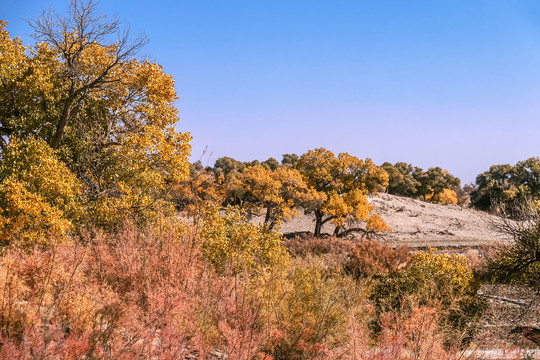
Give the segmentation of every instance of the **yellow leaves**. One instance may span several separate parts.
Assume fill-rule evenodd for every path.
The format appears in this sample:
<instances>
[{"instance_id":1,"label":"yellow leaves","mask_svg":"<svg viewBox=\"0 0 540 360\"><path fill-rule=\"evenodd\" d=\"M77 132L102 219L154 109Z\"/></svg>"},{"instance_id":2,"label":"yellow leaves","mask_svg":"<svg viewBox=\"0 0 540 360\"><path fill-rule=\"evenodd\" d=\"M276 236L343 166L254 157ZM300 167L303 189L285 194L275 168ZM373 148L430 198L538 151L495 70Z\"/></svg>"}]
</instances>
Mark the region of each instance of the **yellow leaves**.
<instances>
[{"instance_id":1,"label":"yellow leaves","mask_svg":"<svg viewBox=\"0 0 540 360\"><path fill-rule=\"evenodd\" d=\"M381 231L390 231L390 229L381 217L373 213L375 207L369 204L365 195L362 190L357 189L341 195L335 193L331 195L326 203L322 206L322 210L325 214L329 215L333 224L337 227L344 227L348 224L356 222L366 222L366 230Z\"/></svg>"},{"instance_id":2,"label":"yellow leaves","mask_svg":"<svg viewBox=\"0 0 540 360\"><path fill-rule=\"evenodd\" d=\"M0 244L7 245L15 241L18 246L26 247L42 241L46 240L45 234L56 236L63 236L71 226L71 222L64 218L64 214L62 210L48 203L42 196L30 192L25 188L24 183L11 179L4 181L0 187L0 201L5 208L0 212Z\"/></svg>"},{"instance_id":3,"label":"yellow leaves","mask_svg":"<svg viewBox=\"0 0 540 360\"><path fill-rule=\"evenodd\" d=\"M0 240L4 245L14 241L23 246L31 245L36 242L44 240L43 234L61 236L67 233L71 227L71 220L77 219L81 213L79 204L81 188L79 181L61 162L57 160L51 148L41 140L31 138L23 141L13 138L8 149L3 155L3 160L0 166L0 175L4 179L0 185Z\"/></svg>"},{"instance_id":4,"label":"yellow leaves","mask_svg":"<svg viewBox=\"0 0 540 360\"><path fill-rule=\"evenodd\" d=\"M340 229L352 222L366 222L369 230L380 231L389 229L381 218L373 214L373 206L369 205L366 195L384 190L388 184L388 175L384 169L375 166L371 159L361 160L346 153L340 153L337 157L331 152L323 148L308 151L301 158L296 165L307 183L319 194L315 197L320 201L312 201L305 211L315 213L317 221L315 235L319 237L320 226L327 221L331 221L336 227L336 235L339 235Z\"/></svg>"},{"instance_id":5,"label":"yellow leaves","mask_svg":"<svg viewBox=\"0 0 540 360\"><path fill-rule=\"evenodd\" d=\"M257 199L263 207L266 204L279 204L283 202L283 200L280 196L281 182L273 177L273 172L257 164L256 166L252 166L245 169L240 176L239 181L244 190L250 193L250 195Z\"/></svg>"},{"instance_id":6,"label":"yellow leaves","mask_svg":"<svg viewBox=\"0 0 540 360\"><path fill-rule=\"evenodd\" d=\"M348 206L348 205L343 198L337 194L332 194L329 198L327 202L322 206L322 211L332 217L334 225L340 227L344 226L346 221L347 215L351 214L353 210L352 206Z\"/></svg>"},{"instance_id":7,"label":"yellow leaves","mask_svg":"<svg viewBox=\"0 0 540 360\"><path fill-rule=\"evenodd\" d=\"M409 261L405 275L423 282L431 280L435 281L437 286L441 289L446 288L459 293L468 290L473 286L474 278L465 256L459 254L437 253L433 250L426 252L418 252L412 255Z\"/></svg>"},{"instance_id":8,"label":"yellow leaves","mask_svg":"<svg viewBox=\"0 0 540 360\"><path fill-rule=\"evenodd\" d=\"M372 214L367 221L366 228L367 230L371 230L375 231L380 232L386 231L387 232L391 231L391 229L384 221L381 217L375 214Z\"/></svg>"},{"instance_id":9,"label":"yellow leaves","mask_svg":"<svg viewBox=\"0 0 540 360\"><path fill-rule=\"evenodd\" d=\"M338 170L338 163L334 153L323 148L319 148L314 150L310 150L306 153L302 155L297 164L297 168L301 173L308 185L318 191L323 191L326 189L332 189L339 186L336 178L336 174Z\"/></svg>"},{"instance_id":10,"label":"yellow leaves","mask_svg":"<svg viewBox=\"0 0 540 360\"><path fill-rule=\"evenodd\" d=\"M281 235L268 229L264 224L258 225L251 224L238 209L230 206L222 217L216 207L209 207L204 210L203 217L203 229L201 235L203 242L203 254L215 267L218 272L222 273L227 272L235 274L247 272L248 274L259 273L279 265L288 260L287 252L281 245Z\"/></svg>"},{"instance_id":11,"label":"yellow leaves","mask_svg":"<svg viewBox=\"0 0 540 360\"><path fill-rule=\"evenodd\" d=\"M289 220L294 216L299 214L298 207L306 207L307 203L315 199L315 193L310 189L304 181L301 175L297 170L284 167L279 167L272 171L269 167L258 165L246 167L237 177L233 177L229 182L228 191L231 197L236 197L242 202L242 206L251 214L261 215L266 210L265 222L271 227L275 224L284 219Z\"/></svg>"},{"instance_id":12,"label":"yellow leaves","mask_svg":"<svg viewBox=\"0 0 540 360\"><path fill-rule=\"evenodd\" d=\"M188 174L191 135L175 131L178 111L173 103L177 98L172 77L164 72L160 65L119 55L119 44L102 44L94 41L90 42L74 29L58 35L57 42L36 44L28 52L19 39L11 39L4 22L0 22L0 81L4 85L0 89L0 120L14 129L14 135L22 139L33 137L53 145L58 126L63 118L69 100L72 105L67 108L73 114L68 119L58 154L45 156L38 167L27 171L42 171L41 188L49 188L53 191L69 191L65 181L58 181L58 176L50 176L57 168L58 163L47 161L58 156L68 167L61 173L74 184L80 184L68 169L80 175L84 185L85 205L93 220L103 226L111 226L119 219L129 214L138 221L144 222L156 218L159 213L171 213L172 204L168 195L172 186L186 179ZM46 199L56 206L63 201L62 195Z\"/></svg>"},{"instance_id":13,"label":"yellow leaves","mask_svg":"<svg viewBox=\"0 0 540 360\"><path fill-rule=\"evenodd\" d=\"M443 191L434 195L432 191L432 193L426 196L426 201L439 204L457 204L458 201L457 196L455 191L448 189L443 189Z\"/></svg>"}]
</instances>

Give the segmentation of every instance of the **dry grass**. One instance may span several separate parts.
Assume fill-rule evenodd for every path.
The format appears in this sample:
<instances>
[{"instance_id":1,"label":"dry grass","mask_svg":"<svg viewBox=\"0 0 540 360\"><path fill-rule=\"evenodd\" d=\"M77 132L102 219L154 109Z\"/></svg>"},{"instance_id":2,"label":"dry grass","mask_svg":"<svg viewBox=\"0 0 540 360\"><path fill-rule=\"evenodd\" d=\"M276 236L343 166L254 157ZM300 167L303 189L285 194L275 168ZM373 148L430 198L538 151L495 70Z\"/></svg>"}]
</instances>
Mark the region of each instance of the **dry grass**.
<instances>
[{"instance_id":1,"label":"dry grass","mask_svg":"<svg viewBox=\"0 0 540 360\"><path fill-rule=\"evenodd\" d=\"M369 259L366 272L396 271L401 263L386 256L395 251L373 242L356 243L341 239L316 239L300 238L284 241L290 252L296 255L287 267L257 275L241 274L234 276L220 275L200 253L202 240L195 228L180 231L176 225L163 224L141 232L128 224L116 234L96 232L42 249L5 249L0 259L0 358L33 359L147 359L338 359L371 360L398 359L458 359L462 354L458 347L444 342L446 330L438 324L443 311L436 304L415 306L379 314L368 299L369 288L367 279L356 280L339 269L353 257ZM376 332L372 326L375 321L380 324Z\"/></svg>"}]
</instances>

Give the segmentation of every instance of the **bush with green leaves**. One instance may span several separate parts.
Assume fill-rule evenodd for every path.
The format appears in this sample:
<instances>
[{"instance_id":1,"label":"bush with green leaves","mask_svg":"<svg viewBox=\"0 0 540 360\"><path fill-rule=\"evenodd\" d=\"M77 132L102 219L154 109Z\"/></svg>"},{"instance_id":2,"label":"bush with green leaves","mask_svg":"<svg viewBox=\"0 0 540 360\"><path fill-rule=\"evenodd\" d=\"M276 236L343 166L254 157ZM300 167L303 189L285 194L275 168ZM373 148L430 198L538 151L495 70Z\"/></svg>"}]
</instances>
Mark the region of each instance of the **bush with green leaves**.
<instances>
[{"instance_id":1,"label":"bush with green leaves","mask_svg":"<svg viewBox=\"0 0 540 360\"><path fill-rule=\"evenodd\" d=\"M455 192L460 190L460 179L454 176L447 171L439 167L434 167L430 168L426 171L418 167L403 162L399 162L394 165L386 161L381 167L388 173L389 181L387 191L390 194L421 199L433 203L456 203L457 199L449 202L447 194L453 193L453 198L455 198Z\"/></svg>"}]
</instances>

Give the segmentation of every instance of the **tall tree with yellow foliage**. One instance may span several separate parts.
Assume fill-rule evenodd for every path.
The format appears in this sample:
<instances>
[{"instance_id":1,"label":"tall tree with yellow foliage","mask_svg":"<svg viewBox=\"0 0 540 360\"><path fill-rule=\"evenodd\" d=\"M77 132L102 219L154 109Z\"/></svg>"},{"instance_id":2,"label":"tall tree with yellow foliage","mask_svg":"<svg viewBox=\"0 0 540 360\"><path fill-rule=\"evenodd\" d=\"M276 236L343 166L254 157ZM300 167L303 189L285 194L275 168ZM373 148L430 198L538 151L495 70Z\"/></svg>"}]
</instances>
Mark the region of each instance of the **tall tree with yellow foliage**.
<instances>
[{"instance_id":1,"label":"tall tree with yellow foliage","mask_svg":"<svg viewBox=\"0 0 540 360\"><path fill-rule=\"evenodd\" d=\"M191 135L175 131L178 111L173 103L176 98L173 78L164 72L160 65L135 58L137 50L146 43L143 37L131 42L116 18L110 19L99 13L93 1L72 1L66 18L49 10L31 21L37 45L25 47L19 38L12 38L6 29L7 22L0 22L0 129L2 154L7 151L13 139L39 139L52 150L51 155L74 174L82 185L82 196L87 218L101 226L112 226L128 214L137 222L151 221L163 213L172 214L174 210L170 197L171 186L188 177Z\"/></svg>"},{"instance_id":2,"label":"tall tree with yellow foliage","mask_svg":"<svg viewBox=\"0 0 540 360\"><path fill-rule=\"evenodd\" d=\"M361 229L357 226L348 227L348 225L360 222L366 223L366 230L381 231L390 229L379 216L373 213L374 207L368 203L366 195L383 191L388 184L388 175L383 169L375 166L371 159L362 160L345 153L340 153L337 157L333 153L323 148L317 148L302 155L296 165L308 185L319 195L312 200L304 210L308 213L313 213L315 217L315 225L314 236L320 236L323 224L331 221L335 226L334 235L341 236Z\"/></svg>"}]
</instances>

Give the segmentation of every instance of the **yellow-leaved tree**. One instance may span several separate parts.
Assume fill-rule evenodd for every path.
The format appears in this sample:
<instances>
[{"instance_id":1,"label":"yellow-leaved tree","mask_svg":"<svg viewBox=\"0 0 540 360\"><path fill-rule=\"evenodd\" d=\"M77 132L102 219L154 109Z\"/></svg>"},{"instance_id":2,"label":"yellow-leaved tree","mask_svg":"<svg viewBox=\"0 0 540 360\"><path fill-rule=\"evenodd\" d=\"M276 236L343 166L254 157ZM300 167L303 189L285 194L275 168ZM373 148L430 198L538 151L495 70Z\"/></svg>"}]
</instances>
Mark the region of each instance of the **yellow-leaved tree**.
<instances>
[{"instance_id":1,"label":"yellow-leaved tree","mask_svg":"<svg viewBox=\"0 0 540 360\"><path fill-rule=\"evenodd\" d=\"M450 189L444 189L440 192L435 194L429 194L425 196L426 201L438 204L457 204L458 202L457 196L455 191Z\"/></svg>"},{"instance_id":2,"label":"yellow-leaved tree","mask_svg":"<svg viewBox=\"0 0 540 360\"><path fill-rule=\"evenodd\" d=\"M185 180L181 181L178 185L173 188L173 195L175 203L178 209L182 211L186 211L190 216L196 216L200 214L204 207L210 205L219 206L224 202L226 194L224 183L224 177L222 174L216 175L214 172L205 170L199 161L190 166L190 176Z\"/></svg>"},{"instance_id":3,"label":"yellow-leaved tree","mask_svg":"<svg viewBox=\"0 0 540 360\"><path fill-rule=\"evenodd\" d=\"M74 174L61 162L56 158L53 150L42 140L30 138L23 141L12 138L7 148L2 154L2 160L0 164L0 226L0 244L4 245L12 243L26 247L48 239L44 234L59 236L66 234L72 227L72 221L77 219L81 214L80 202L81 184Z\"/></svg>"},{"instance_id":4,"label":"yellow-leaved tree","mask_svg":"<svg viewBox=\"0 0 540 360\"><path fill-rule=\"evenodd\" d=\"M66 18L48 9L39 17L30 20L37 44L26 48L18 38L12 38L6 29L6 22L0 22L0 143L3 156L14 137L23 141L30 138L39 139L50 148L49 155L69 169L82 185L82 197L87 219L98 226L112 227L128 215L137 223L152 221L162 214L172 214L174 210L170 196L172 186L187 178L189 172L190 134L176 131L178 109L173 104L176 98L173 78L164 72L161 66L146 60L138 60L135 55L146 42L143 37L131 41L116 18L110 19L98 13L92 1L73 1Z\"/></svg>"},{"instance_id":5,"label":"yellow-leaved tree","mask_svg":"<svg viewBox=\"0 0 540 360\"><path fill-rule=\"evenodd\" d=\"M296 168L299 170L308 186L315 190L318 196L306 204L305 212L315 214L315 225L314 236L320 236L322 227L326 222L332 222L335 226L334 236L342 236L354 231L385 231L390 229L381 218L373 212L374 207L368 203L366 195L383 191L388 184L388 175L382 168L375 166L371 159L362 160L345 153L340 153L337 157L331 152L321 147L303 154L296 164ZM367 224L365 229L358 226L359 221Z\"/></svg>"},{"instance_id":6,"label":"yellow-leaved tree","mask_svg":"<svg viewBox=\"0 0 540 360\"><path fill-rule=\"evenodd\" d=\"M241 206L247 211L249 215L264 215L264 222L271 229L279 222L283 220L289 220L294 216L299 214L298 208L305 204L313 201L317 195L315 191L307 186L301 175L297 170L285 167L278 167L273 170L268 167L260 165L246 167L239 176L229 183L228 188L229 198L235 197L236 203Z\"/></svg>"}]
</instances>

